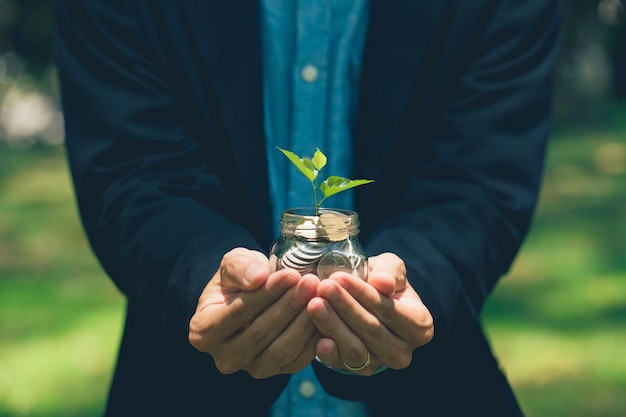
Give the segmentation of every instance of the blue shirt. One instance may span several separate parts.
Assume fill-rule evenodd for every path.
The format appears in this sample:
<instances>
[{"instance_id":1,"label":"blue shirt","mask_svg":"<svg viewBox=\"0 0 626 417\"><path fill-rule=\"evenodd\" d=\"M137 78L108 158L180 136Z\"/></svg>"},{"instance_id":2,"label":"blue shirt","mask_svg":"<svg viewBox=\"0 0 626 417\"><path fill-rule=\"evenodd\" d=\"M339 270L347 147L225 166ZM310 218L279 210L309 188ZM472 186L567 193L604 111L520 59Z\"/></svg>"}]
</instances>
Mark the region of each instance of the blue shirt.
<instances>
[{"instance_id":1,"label":"blue shirt","mask_svg":"<svg viewBox=\"0 0 626 417\"><path fill-rule=\"evenodd\" d=\"M330 175L351 177L352 132L358 97L361 62L368 17L368 4L366 0L261 0L261 9L265 127L269 180L275 230L278 235L278 223L282 209L313 205L313 193L309 182L275 147L291 150L302 157L312 157L317 147L329 157L327 165L320 174L321 180ZM301 372L292 376L289 383L271 410L271 417L364 417L369 415L364 403L341 400L325 394L310 365ZM352 208L352 192L346 191L331 197L325 207Z\"/></svg>"},{"instance_id":2,"label":"blue shirt","mask_svg":"<svg viewBox=\"0 0 626 417\"><path fill-rule=\"evenodd\" d=\"M323 179L330 174L349 178L352 171L351 157L353 124L356 111L362 54L367 24L368 9L366 0L262 0L261 14L265 123L270 190L276 226L282 209L313 205L313 195L310 183L275 147L280 146L302 156L312 157L317 147L328 156L328 163L319 176ZM349 190L330 197L327 206L352 208L352 194Z\"/></svg>"}]
</instances>

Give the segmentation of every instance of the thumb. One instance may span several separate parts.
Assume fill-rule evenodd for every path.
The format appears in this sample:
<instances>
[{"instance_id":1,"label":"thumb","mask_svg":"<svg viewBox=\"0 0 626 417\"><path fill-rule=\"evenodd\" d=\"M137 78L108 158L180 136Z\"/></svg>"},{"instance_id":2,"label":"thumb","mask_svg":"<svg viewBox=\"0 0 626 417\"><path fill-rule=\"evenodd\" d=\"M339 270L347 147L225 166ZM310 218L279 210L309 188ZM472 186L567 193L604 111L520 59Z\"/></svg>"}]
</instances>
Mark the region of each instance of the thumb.
<instances>
[{"instance_id":1,"label":"thumb","mask_svg":"<svg viewBox=\"0 0 626 417\"><path fill-rule=\"evenodd\" d=\"M260 252L251 250L244 248L236 248L228 252L224 257L220 265L221 285L225 287L234 287L241 290L248 291L252 291L258 289L268 278L270 271L268 258Z\"/></svg>"}]
</instances>

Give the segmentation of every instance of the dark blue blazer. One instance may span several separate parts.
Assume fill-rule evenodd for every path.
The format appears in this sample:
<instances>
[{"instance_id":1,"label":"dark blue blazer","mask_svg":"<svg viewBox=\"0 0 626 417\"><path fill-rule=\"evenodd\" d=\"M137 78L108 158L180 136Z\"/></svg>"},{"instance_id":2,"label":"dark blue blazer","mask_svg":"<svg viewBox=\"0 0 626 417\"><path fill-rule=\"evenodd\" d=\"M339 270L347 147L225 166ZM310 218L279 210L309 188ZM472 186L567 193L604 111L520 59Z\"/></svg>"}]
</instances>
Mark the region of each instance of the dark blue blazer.
<instances>
[{"instance_id":1,"label":"dark blue blazer","mask_svg":"<svg viewBox=\"0 0 626 417\"><path fill-rule=\"evenodd\" d=\"M258 2L242 0L217 1L203 0L56 1L56 50L66 127L66 146L83 223L98 260L128 300L127 320L106 413L110 416L167 415L262 416L287 383L288 375L257 381L244 372L222 376L209 356L195 351L187 341L188 324L200 293L226 251L239 246L267 252L276 234L271 225L264 140ZM369 401L374 416L518 416L522 414L480 328L480 313L485 300L500 277L507 271L528 229L537 198L549 125L552 73L557 53L559 9L556 0L372 0L368 35L365 48L357 126L354 135L355 178L374 178L376 183L356 189L356 208L362 220L361 240L369 256L390 250L406 260L409 279L435 318L434 341L415 351L411 367L400 371L390 370L369 378L341 375L314 364L326 391L343 398Z\"/></svg>"}]
</instances>

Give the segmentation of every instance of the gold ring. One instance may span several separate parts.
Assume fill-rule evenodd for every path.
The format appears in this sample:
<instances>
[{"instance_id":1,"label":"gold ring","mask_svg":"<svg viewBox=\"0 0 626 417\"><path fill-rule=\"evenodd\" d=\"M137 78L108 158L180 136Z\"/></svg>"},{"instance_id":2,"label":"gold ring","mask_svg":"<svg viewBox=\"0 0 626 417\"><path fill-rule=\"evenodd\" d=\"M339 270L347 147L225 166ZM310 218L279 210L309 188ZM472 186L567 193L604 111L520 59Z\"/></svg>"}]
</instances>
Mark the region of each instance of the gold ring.
<instances>
[{"instance_id":1,"label":"gold ring","mask_svg":"<svg viewBox=\"0 0 626 417\"><path fill-rule=\"evenodd\" d=\"M367 358L364 364L358 367L353 367L349 365L344 361L343 362L344 367L348 370L352 372L357 372L362 370L369 366L371 361L371 354L368 350L367 357Z\"/></svg>"}]
</instances>

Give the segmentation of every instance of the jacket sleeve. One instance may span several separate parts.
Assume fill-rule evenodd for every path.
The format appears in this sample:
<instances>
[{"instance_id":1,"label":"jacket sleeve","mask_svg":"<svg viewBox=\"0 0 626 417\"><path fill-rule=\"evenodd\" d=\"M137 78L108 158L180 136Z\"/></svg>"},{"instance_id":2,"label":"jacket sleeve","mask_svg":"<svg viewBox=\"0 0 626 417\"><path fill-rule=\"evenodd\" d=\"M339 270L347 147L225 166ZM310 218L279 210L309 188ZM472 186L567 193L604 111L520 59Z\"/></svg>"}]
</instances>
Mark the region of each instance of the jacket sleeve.
<instances>
[{"instance_id":1,"label":"jacket sleeve","mask_svg":"<svg viewBox=\"0 0 626 417\"><path fill-rule=\"evenodd\" d=\"M447 34L444 55L449 68L442 64L429 81L440 88L432 94L420 125L421 142L415 145L416 152L399 152L393 164L407 168L393 168L385 179L401 178L404 182L395 195L382 193L372 205L391 202L390 215L381 216L374 231L368 232L367 245L369 251L376 253L392 245L408 264L412 283L425 299L435 316L435 341L444 343L456 326L455 319L461 310L473 320L477 320L485 300L501 275L507 271L526 234L538 196L550 123L553 73L558 49L559 13L558 1L542 1L521 2L505 1L489 3L471 26L465 23L473 12L474 3L461 6L457 12L458 23Z\"/></svg>"},{"instance_id":2,"label":"jacket sleeve","mask_svg":"<svg viewBox=\"0 0 626 417\"><path fill-rule=\"evenodd\" d=\"M415 42L425 41L406 103L398 113L397 131L387 138L376 117L389 111L385 105L368 115L361 136L377 135L360 147L377 146L379 156L371 149L361 152L359 177L376 178L376 183L357 192L357 207L362 219L361 239L369 256L389 251L398 254L406 263L408 278L434 317L435 335L431 343L415 351L410 369L384 372L373 377L334 382L321 366L318 370L329 392L353 398L376 394L376 386L396 384L394 378L415 387L438 383L450 388L449 371L457 381L464 375L498 369L495 364L487 365L489 350L480 330L479 315L485 301L500 277L508 270L527 232L538 196L550 123L553 73L557 54L560 10L557 0L531 0L523 2L507 1L458 2L443 11L431 32L410 32L408 23L398 36L413 36ZM386 102L386 95L398 95L397 90L366 90L366 100ZM364 68L365 84L375 71L378 78L392 71L382 67ZM388 41L389 49L397 49L397 57L408 49ZM385 60L377 55L372 65ZM395 70L399 77L409 70ZM381 168L376 171L369 168L378 164Z\"/></svg>"},{"instance_id":3,"label":"jacket sleeve","mask_svg":"<svg viewBox=\"0 0 626 417\"><path fill-rule=\"evenodd\" d=\"M435 342L445 343L456 325L459 310L476 322L485 300L502 274L508 270L525 236L537 201L550 125L553 72L557 56L560 11L558 1L535 0L524 2L481 2L483 10L477 13L478 4L468 3L459 6L455 18L438 50L426 58L442 61L422 89L429 101L425 104L421 115L412 115L411 110L418 107L419 98L409 102L398 132L406 137L398 140L389 164L384 168L382 178L370 204L375 229L367 231L365 247L373 254L393 248L408 264L410 279L435 316ZM417 119L419 141L408 138Z\"/></svg>"},{"instance_id":4,"label":"jacket sleeve","mask_svg":"<svg viewBox=\"0 0 626 417\"><path fill-rule=\"evenodd\" d=\"M419 137L402 142L407 147L390 160L397 166L408 167L389 169L382 181L402 180L402 185L378 201L393 202L385 210L392 214L379 218L377 229L368 234L368 249L373 252L384 250L385 243L391 242L408 263L412 273L413 283L426 294L436 314L441 314L441 331L446 329L446 318L453 315L454 304L464 303L475 318L479 315L485 300L501 276L508 270L524 239L537 201L541 181L546 143L549 134L552 99L552 76L558 50L559 10L557 1L530 1L522 3L505 1L496 3L473 21L474 27L468 26L460 16L468 17L473 4L458 8L460 24L450 32L454 48L447 48L451 56L444 57L451 69L441 65L441 74L428 81L440 87L422 114ZM393 184L381 183L377 186L394 190Z\"/></svg>"},{"instance_id":5,"label":"jacket sleeve","mask_svg":"<svg viewBox=\"0 0 626 417\"><path fill-rule=\"evenodd\" d=\"M139 22L133 16L132 1L59 1L55 3L56 23L56 58L59 71L66 132L66 147L82 220L93 249L104 268L130 302L144 317L160 324L171 340L186 342L188 321L195 308L199 294L217 269L222 254L236 246L260 249L257 240L234 222L229 214L229 207L236 205L221 179L228 169L227 158L221 158L210 144L211 137L200 140L192 135L183 122L183 111L170 87L167 69L157 50L144 39Z\"/></svg>"}]
</instances>

